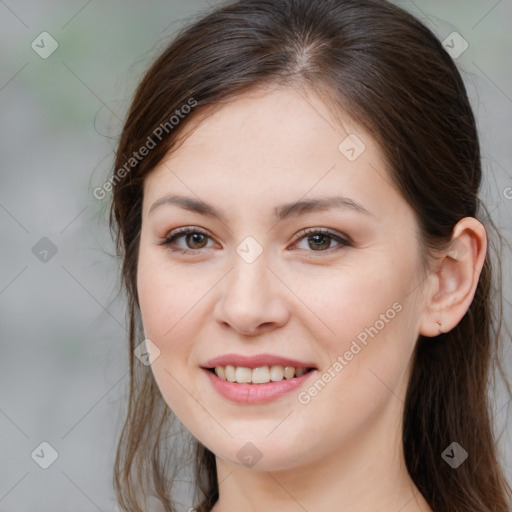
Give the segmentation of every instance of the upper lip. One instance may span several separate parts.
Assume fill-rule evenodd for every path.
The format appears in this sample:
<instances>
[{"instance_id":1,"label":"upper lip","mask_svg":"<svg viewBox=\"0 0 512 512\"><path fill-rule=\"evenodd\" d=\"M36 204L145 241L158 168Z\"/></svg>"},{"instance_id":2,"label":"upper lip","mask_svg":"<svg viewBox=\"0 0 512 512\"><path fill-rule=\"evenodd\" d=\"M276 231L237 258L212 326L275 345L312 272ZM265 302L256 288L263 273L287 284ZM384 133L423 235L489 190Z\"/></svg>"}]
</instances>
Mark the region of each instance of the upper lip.
<instances>
[{"instance_id":1,"label":"upper lip","mask_svg":"<svg viewBox=\"0 0 512 512\"><path fill-rule=\"evenodd\" d=\"M314 364L300 361L297 360L270 354L262 354L251 356L245 356L237 354L224 354L224 355L211 359L202 366L205 368L214 368L217 366L225 366L230 365L240 367L254 368L258 367L267 366L280 365L285 367L288 366L296 368L316 368Z\"/></svg>"}]
</instances>

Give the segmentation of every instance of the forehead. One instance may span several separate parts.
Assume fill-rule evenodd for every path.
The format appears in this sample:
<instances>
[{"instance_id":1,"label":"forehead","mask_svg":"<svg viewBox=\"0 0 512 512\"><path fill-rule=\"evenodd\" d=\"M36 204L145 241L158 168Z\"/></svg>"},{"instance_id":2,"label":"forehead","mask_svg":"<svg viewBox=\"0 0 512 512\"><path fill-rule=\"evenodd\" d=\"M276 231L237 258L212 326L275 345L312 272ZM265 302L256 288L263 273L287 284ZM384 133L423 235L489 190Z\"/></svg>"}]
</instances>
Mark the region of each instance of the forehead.
<instances>
[{"instance_id":1,"label":"forehead","mask_svg":"<svg viewBox=\"0 0 512 512\"><path fill-rule=\"evenodd\" d=\"M321 96L311 89L298 89L294 87L274 86L266 86L253 89L224 103L214 105L200 111L187 123L183 131L186 139L182 146L171 157L174 162L190 157L195 158L199 156L208 157L215 161L222 157L229 158L229 163L238 162L237 158L244 160L247 167L247 155L251 154L253 162L267 161L276 165L283 162L298 161L304 156L315 157L320 166L323 161L334 161L339 155L341 142L350 134L356 132L375 151L379 152L375 143L366 132L345 114L335 117L332 107L325 104ZM202 154L197 154L199 148Z\"/></svg>"},{"instance_id":2,"label":"forehead","mask_svg":"<svg viewBox=\"0 0 512 512\"><path fill-rule=\"evenodd\" d=\"M276 87L255 89L223 104L197 112L184 127L184 142L168 154L145 180L145 211L164 193L175 192L205 198L214 193L219 199L220 204L236 200L242 206L245 201L258 201L263 205L265 199L274 204L298 200L307 196L326 196L335 193L347 196L367 197L370 203L393 192L382 153L373 138L348 116L334 117L332 111L314 91L299 90L291 87Z\"/></svg>"}]
</instances>

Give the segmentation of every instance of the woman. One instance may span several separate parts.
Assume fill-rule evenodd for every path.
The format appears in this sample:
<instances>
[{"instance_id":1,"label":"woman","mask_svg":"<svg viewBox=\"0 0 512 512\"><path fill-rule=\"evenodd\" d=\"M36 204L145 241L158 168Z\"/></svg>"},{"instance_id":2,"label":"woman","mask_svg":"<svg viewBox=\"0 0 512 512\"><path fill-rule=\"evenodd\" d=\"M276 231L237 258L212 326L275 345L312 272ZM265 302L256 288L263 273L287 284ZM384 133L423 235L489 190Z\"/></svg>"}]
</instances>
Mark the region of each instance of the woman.
<instances>
[{"instance_id":1,"label":"woman","mask_svg":"<svg viewBox=\"0 0 512 512\"><path fill-rule=\"evenodd\" d=\"M222 6L183 30L147 71L133 99L116 154L111 220L123 262L122 275L129 299L131 381L128 414L117 451L115 482L121 509L143 511L149 495L157 497L163 511L177 510L171 494L182 456L168 443L174 416L192 433L188 446L197 448L193 477L197 492L194 510L222 512L250 510L481 512L510 510L510 489L499 466L487 397L487 378L495 365L498 346L487 235L478 194L481 180L479 144L473 115L459 71L434 35L410 14L381 0L243 0Z\"/></svg>"}]
</instances>

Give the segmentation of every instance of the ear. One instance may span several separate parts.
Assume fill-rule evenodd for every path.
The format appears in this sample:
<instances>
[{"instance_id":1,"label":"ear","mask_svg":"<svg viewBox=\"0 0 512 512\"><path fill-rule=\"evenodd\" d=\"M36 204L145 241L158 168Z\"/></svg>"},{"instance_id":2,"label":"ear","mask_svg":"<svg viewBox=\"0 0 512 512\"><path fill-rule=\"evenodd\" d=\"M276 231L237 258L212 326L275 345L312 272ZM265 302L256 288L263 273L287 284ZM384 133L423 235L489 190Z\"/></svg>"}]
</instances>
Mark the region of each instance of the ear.
<instances>
[{"instance_id":1,"label":"ear","mask_svg":"<svg viewBox=\"0 0 512 512\"><path fill-rule=\"evenodd\" d=\"M469 308L474 296L487 251L487 236L484 226L476 219L472 217L465 217L456 224L452 232L451 245L441 255L442 260L436 270L432 280L433 286L428 288L425 307L420 320L420 334L429 337L433 337L453 329L461 320Z\"/></svg>"}]
</instances>

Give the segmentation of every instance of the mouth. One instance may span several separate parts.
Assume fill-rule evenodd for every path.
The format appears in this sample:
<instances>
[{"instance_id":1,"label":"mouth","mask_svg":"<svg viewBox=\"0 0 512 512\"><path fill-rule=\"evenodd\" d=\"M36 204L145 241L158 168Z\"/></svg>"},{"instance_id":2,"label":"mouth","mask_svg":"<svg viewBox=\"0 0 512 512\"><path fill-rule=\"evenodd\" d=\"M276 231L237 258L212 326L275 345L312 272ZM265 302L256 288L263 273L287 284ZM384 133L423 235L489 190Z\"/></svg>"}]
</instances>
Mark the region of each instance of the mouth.
<instances>
[{"instance_id":1,"label":"mouth","mask_svg":"<svg viewBox=\"0 0 512 512\"><path fill-rule=\"evenodd\" d=\"M214 367L204 369L215 375L221 380L237 384L251 384L258 385L295 379L299 378L317 369L314 367L298 367L277 365L253 367L255 368L241 366L227 365L218 365Z\"/></svg>"},{"instance_id":2,"label":"mouth","mask_svg":"<svg viewBox=\"0 0 512 512\"><path fill-rule=\"evenodd\" d=\"M296 391L307 384L317 372L316 367L304 366L295 366L297 367L278 365L249 367L218 364L214 367L201 367L203 371L214 390L225 399L240 405L247 405L266 404L280 399L284 400L293 395L292 391Z\"/></svg>"}]
</instances>

